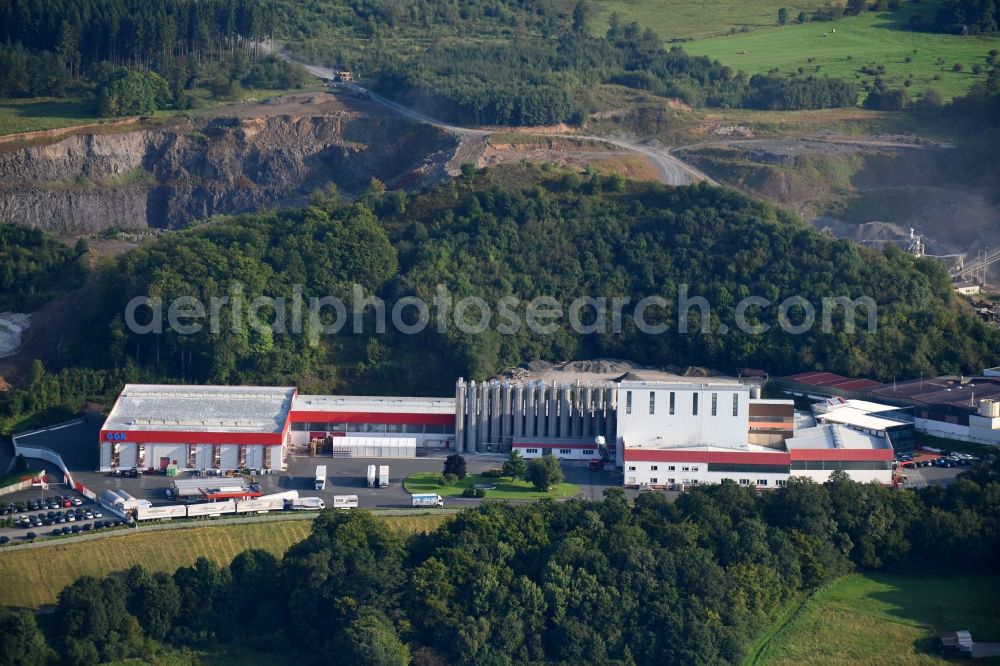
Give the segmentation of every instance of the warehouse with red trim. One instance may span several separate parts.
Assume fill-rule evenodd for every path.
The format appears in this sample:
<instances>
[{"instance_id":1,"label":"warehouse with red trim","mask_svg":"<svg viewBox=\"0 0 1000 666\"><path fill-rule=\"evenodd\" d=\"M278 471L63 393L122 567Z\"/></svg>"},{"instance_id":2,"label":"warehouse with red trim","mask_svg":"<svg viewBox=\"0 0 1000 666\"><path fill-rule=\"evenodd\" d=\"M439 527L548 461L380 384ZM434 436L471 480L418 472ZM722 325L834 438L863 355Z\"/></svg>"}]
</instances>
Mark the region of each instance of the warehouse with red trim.
<instances>
[{"instance_id":1,"label":"warehouse with red trim","mask_svg":"<svg viewBox=\"0 0 1000 666\"><path fill-rule=\"evenodd\" d=\"M100 432L99 455L101 472L136 468L149 471L186 470L230 470L243 469L284 470L289 443L290 413L296 389L291 387L128 385L123 389Z\"/></svg>"}]
</instances>

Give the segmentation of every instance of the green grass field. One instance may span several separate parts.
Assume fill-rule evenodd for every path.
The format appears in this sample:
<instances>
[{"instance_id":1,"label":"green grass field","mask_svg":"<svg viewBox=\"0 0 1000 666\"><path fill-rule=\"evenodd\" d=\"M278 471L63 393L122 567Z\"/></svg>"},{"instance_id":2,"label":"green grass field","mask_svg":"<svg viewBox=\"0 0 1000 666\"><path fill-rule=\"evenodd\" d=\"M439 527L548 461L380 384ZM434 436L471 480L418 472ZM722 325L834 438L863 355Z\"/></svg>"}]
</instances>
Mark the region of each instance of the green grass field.
<instances>
[{"instance_id":1,"label":"green grass field","mask_svg":"<svg viewBox=\"0 0 1000 666\"><path fill-rule=\"evenodd\" d=\"M310 519L258 522L243 524L196 527L142 532L124 531L114 536L95 540L72 542L36 549L0 550L0 605L34 608L56 602L58 592L82 575L102 576L140 564L153 571L174 572L178 567L190 565L201 555L227 566L237 554L251 548L260 548L279 555L308 535L312 524ZM449 518L450 514L424 514L412 516L382 516L393 528L412 533L433 530Z\"/></svg>"},{"instance_id":2,"label":"green grass field","mask_svg":"<svg viewBox=\"0 0 1000 666\"><path fill-rule=\"evenodd\" d=\"M97 124L117 119L99 117L94 113L93 105L88 102L74 99L46 98L30 98L26 99L0 99L0 136L4 135ZM195 95L202 105L199 109L188 111L165 110L153 112L153 122L160 122L179 115L199 116L211 113L214 109L239 102L243 99L255 98L261 101L285 94L324 90L320 84L310 79L308 85L298 89L249 89L241 91L239 99L221 100L209 98L203 89L195 89Z\"/></svg>"},{"instance_id":3,"label":"green grass field","mask_svg":"<svg viewBox=\"0 0 1000 666\"><path fill-rule=\"evenodd\" d=\"M834 22L823 22L789 25L694 41L683 45L684 51L697 55L706 55L736 69L754 73L764 73L776 67L783 73L797 72L801 66L804 74L827 75L862 82L874 80L874 76L862 73L860 68L885 66L884 78L894 86L901 86L912 75L911 93L919 93L931 86L948 98L964 94L974 82L985 79L985 74L972 74L972 67L978 63L986 72L986 58L991 49L1000 47L1000 35L985 37L967 37L913 32L902 28L915 12L929 14L937 3L923 2L915 5L909 2L896 12L886 13L868 12ZM955 62L963 65L963 72L953 72Z\"/></svg>"},{"instance_id":4,"label":"green grass field","mask_svg":"<svg viewBox=\"0 0 1000 666\"><path fill-rule=\"evenodd\" d=\"M746 663L774 665L850 663L881 664L937 664L948 663L935 654L933 637L939 629L969 629L977 641L1000 641L1000 577L913 575L851 575L839 580L817 593L795 612L791 604L778 618L768 640L758 652L753 649Z\"/></svg>"},{"instance_id":5,"label":"green grass field","mask_svg":"<svg viewBox=\"0 0 1000 666\"><path fill-rule=\"evenodd\" d=\"M497 485L495 489L487 490L487 499L534 500L549 498L558 498L573 497L579 494L579 487L573 484L564 483L552 488L546 493L539 493L529 482L522 480L512 481L508 478L504 479L485 478L479 475L469 475L452 486L445 487L438 484L441 474L434 472L424 472L411 475L404 482L404 488L411 493L437 493L443 497L460 497L464 490L476 484L485 483Z\"/></svg>"},{"instance_id":6,"label":"green grass field","mask_svg":"<svg viewBox=\"0 0 1000 666\"><path fill-rule=\"evenodd\" d=\"M780 0L700 0L693 2L682 0L593 0L595 16L591 23L593 34L604 35L608 28L608 21L612 13L618 12L624 25L635 20L644 28L650 28L665 40L693 38L723 34L732 29L753 29L777 25L777 13L780 8L785 7L792 18L802 11L812 13L822 2L784 2Z\"/></svg>"}]
</instances>

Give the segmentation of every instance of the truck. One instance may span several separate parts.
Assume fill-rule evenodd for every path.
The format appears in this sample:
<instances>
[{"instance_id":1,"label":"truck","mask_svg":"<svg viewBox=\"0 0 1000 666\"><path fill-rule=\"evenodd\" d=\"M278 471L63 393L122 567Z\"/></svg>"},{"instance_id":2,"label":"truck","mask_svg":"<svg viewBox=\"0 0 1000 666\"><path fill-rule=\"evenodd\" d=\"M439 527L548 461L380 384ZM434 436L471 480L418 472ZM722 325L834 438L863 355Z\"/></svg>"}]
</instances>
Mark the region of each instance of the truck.
<instances>
[{"instance_id":1,"label":"truck","mask_svg":"<svg viewBox=\"0 0 1000 666\"><path fill-rule=\"evenodd\" d=\"M369 465L367 471L367 485L370 487L375 487L376 483L376 465Z\"/></svg>"},{"instance_id":2,"label":"truck","mask_svg":"<svg viewBox=\"0 0 1000 666\"><path fill-rule=\"evenodd\" d=\"M327 469L325 465L319 465L316 467L315 486L315 490L325 490L326 484Z\"/></svg>"},{"instance_id":3,"label":"truck","mask_svg":"<svg viewBox=\"0 0 1000 666\"><path fill-rule=\"evenodd\" d=\"M379 466L378 481L378 487L385 488L389 486L389 466L385 465Z\"/></svg>"},{"instance_id":4,"label":"truck","mask_svg":"<svg viewBox=\"0 0 1000 666\"><path fill-rule=\"evenodd\" d=\"M326 508L325 503L321 498L315 497L305 497L292 500L286 500L285 504L285 508L289 510L321 510Z\"/></svg>"},{"instance_id":5,"label":"truck","mask_svg":"<svg viewBox=\"0 0 1000 666\"><path fill-rule=\"evenodd\" d=\"M338 509L352 509L358 507L358 495L338 495L333 497L333 508Z\"/></svg>"},{"instance_id":6,"label":"truck","mask_svg":"<svg viewBox=\"0 0 1000 666\"><path fill-rule=\"evenodd\" d=\"M435 493L429 494L412 494L412 507L444 507L443 499L441 496Z\"/></svg>"}]
</instances>

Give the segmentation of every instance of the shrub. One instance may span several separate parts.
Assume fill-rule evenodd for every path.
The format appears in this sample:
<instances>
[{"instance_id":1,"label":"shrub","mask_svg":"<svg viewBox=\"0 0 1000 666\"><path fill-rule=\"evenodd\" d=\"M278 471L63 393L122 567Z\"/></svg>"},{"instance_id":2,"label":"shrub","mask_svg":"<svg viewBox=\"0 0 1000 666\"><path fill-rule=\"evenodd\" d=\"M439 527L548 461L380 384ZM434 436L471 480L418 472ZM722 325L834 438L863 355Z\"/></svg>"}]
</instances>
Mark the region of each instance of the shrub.
<instances>
[{"instance_id":1,"label":"shrub","mask_svg":"<svg viewBox=\"0 0 1000 666\"><path fill-rule=\"evenodd\" d=\"M490 469L483 472L481 476L485 478L502 478L504 475L502 469Z\"/></svg>"},{"instance_id":2,"label":"shrub","mask_svg":"<svg viewBox=\"0 0 1000 666\"><path fill-rule=\"evenodd\" d=\"M453 486L457 483L458 477L454 474L448 473L444 474L440 477L439 484L443 487L449 487Z\"/></svg>"},{"instance_id":3,"label":"shrub","mask_svg":"<svg viewBox=\"0 0 1000 666\"><path fill-rule=\"evenodd\" d=\"M486 498L486 490L479 488L467 488L462 492L462 497L467 498Z\"/></svg>"},{"instance_id":4,"label":"shrub","mask_svg":"<svg viewBox=\"0 0 1000 666\"><path fill-rule=\"evenodd\" d=\"M951 69L955 72L962 72L964 69L964 65L961 63L955 63Z\"/></svg>"}]
</instances>

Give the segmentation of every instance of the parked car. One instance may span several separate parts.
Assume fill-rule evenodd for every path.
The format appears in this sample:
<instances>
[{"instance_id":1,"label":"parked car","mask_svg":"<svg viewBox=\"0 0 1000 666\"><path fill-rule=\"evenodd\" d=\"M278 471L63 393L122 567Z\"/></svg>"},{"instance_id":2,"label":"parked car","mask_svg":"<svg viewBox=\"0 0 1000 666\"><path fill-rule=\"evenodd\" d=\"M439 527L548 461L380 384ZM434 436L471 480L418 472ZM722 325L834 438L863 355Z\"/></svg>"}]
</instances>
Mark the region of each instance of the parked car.
<instances>
[{"instance_id":1,"label":"parked car","mask_svg":"<svg viewBox=\"0 0 1000 666\"><path fill-rule=\"evenodd\" d=\"M9 543L10 539L8 536L4 535L0 537L0 545L4 545L8 543Z\"/></svg>"},{"instance_id":2,"label":"parked car","mask_svg":"<svg viewBox=\"0 0 1000 666\"><path fill-rule=\"evenodd\" d=\"M101 511L97 510L96 509L93 513L94 518L99 518L103 517L103 513Z\"/></svg>"},{"instance_id":3,"label":"parked car","mask_svg":"<svg viewBox=\"0 0 1000 666\"><path fill-rule=\"evenodd\" d=\"M83 502L80 498L72 498L71 502L72 502L73 506L80 506L84 503Z\"/></svg>"},{"instance_id":4,"label":"parked car","mask_svg":"<svg viewBox=\"0 0 1000 666\"><path fill-rule=\"evenodd\" d=\"M64 536L65 535L71 534L71 530L69 526L63 526L65 527L61 528L61 532Z\"/></svg>"},{"instance_id":5,"label":"parked car","mask_svg":"<svg viewBox=\"0 0 1000 666\"><path fill-rule=\"evenodd\" d=\"M30 532L26 533L25 538L30 541L32 541L37 538L37 534L34 532Z\"/></svg>"}]
</instances>

